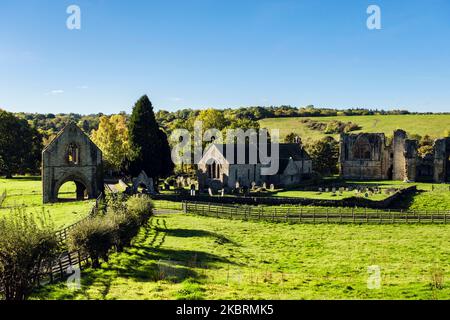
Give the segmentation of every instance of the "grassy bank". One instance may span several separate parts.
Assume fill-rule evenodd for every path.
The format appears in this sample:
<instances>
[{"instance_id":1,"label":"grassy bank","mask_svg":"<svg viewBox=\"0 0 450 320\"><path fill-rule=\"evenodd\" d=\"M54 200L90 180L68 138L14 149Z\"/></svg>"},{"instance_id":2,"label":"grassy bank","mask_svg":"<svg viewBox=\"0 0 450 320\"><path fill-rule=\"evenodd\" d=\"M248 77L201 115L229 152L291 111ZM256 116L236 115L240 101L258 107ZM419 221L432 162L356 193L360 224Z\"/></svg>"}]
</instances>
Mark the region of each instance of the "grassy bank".
<instances>
[{"instance_id":1,"label":"grassy bank","mask_svg":"<svg viewBox=\"0 0 450 320\"><path fill-rule=\"evenodd\" d=\"M450 114L440 115L386 115L364 116L347 116L325 117L315 117L309 119L325 123L335 120L346 122L352 122L360 126L361 130L354 132L365 132L384 133L389 136L393 135L394 130L398 129L402 129L411 134L418 134L422 136L427 134L434 138L442 137L446 129L450 129ZM282 138L292 132L296 133L303 139L307 139L316 140L326 135L323 132L309 129L301 120L309 118L298 118L272 118L260 120L260 124L261 128L275 129L279 129ZM333 135L335 138L339 135Z\"/></svg>"},{"instance_id":2,"label":"grassy bank","mask_svg":"<svg viewBox=\"0 0 450 320\"><path fill-rule=\"evenodd\" d=\"M447 279L450 275L450 227L433 225L291 225L222 220L178 214L154 217L148 228L142 230L132 247L124 253L112 255L109 263L104 263L101 270L82 270L82 291L69 291L64 283L45 287L34 294L33 299L450 299L450 284ZM381 273L381 288L373 290L367 287L369 277L368 266L379 266Z\"/></svg>"}]
</instances>

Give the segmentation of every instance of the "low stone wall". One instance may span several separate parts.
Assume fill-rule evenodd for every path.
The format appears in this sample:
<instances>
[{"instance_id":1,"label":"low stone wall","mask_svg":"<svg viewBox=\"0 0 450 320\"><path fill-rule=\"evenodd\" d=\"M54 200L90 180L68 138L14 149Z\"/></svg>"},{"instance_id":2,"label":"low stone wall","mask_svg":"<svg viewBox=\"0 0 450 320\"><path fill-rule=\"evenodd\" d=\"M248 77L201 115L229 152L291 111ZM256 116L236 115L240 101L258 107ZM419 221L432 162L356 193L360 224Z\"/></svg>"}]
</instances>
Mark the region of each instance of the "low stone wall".
<instances>
[{"instance_id":1,"label":"low stone wall","mask_svg":"<svg viewBox=\"0 0 450 320\"><path fill-rule=\"evenodd\" d=\"M192 196L184 194L172 195L166 195L162 194L151 196L156 200L179 201L191 201L209 203L230 204L253 205L295 205L333 207L360 207L378 209L385 209L390 207L395 202L401 200L402 197L415 193L417 190L417 186L411 186L400 190L383 200L376 201L361 197L353 197L337 200L328 200L301 198L269 197L238 197L224 196L226 197L215 196L211 197L206 195L202 195Z\"/></svg>"}]
</instances>

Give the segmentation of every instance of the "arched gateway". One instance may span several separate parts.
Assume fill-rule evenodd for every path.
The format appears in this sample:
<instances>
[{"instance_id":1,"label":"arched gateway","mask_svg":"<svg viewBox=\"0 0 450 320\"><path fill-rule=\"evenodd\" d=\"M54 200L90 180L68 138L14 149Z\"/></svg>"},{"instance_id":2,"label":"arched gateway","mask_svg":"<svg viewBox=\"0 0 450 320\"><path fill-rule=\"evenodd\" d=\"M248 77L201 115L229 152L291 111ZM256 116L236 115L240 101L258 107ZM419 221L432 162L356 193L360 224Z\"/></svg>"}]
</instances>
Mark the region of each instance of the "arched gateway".
<instances>
[{"instance_id":1,"label":"arched gateway","mask_svg":"<svg viewBox=\"0 0 450 320\"><path fill-rule=\"evenodd\" d=\"M76 193L77 199L94 198L98 197L103 190L102 161L102 154L100 150L80 128L75 123L70 123L61 130L53 141L43 150L42 157L43 202L45 203L58 201L58 193L61 186L67 182L73 181L76 186Z\"/></svg>"}]
</instances>

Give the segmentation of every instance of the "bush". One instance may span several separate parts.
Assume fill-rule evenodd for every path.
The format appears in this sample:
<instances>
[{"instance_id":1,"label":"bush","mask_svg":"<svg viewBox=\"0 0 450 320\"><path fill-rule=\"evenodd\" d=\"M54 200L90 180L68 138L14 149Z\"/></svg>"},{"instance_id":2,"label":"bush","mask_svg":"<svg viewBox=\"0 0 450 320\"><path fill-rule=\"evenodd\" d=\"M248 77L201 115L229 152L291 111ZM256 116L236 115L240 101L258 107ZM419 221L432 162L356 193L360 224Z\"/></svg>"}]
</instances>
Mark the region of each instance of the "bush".
<instances>
[{"instance_id":1,"label":"bush","mask_svg":"<svg viewBox=\"0 0 450 320\"><path fill-rule=\"evenodd\" d=\"M3 291L6 300L24 300L28 295L32 289L36 277L43 264L51 261L55 256L58 250L58 245L53 226L46 213L38 217L30 213L26 213L23 208L13 210L10 214L0 219L0 291Z\"/></svg>"},{"instance_id":2,"label":"bush","mask_svg":"<svg viewBox=\"0 0 450 320\"><path fill-rule=\"evenodd\" d=\"M106 218L110 220L113 225L115 230L113 240L117 251L121 253L125 247L130 245L133 238L138 234L140 227L139 221L136 216L131 215L126 211L117 211L109 210L106 216Z\"/></svg>"},{"instance_id":3,"label":"bush","mask_svg":"<svg viewBox=\"0 0 450 320\"><path fill-rule=\"evenodd\" d=\"M82 221L71 230L68 237L68 245L70 250L77 251L87 254L92 258L92 266L96 268L100 267L100 263L99 259L101 258L106 261L108 261L108 253L114 244L114 239L115 225L111 219L106 219L105 216L97 216Z\"/></svg>"},{"instance_id":4,"label":"bush","mask_svg":"<svg viewBox=\"0 0 450 320\"><path fill-rule=\"evenodd\" d=\"M122 251L125 247L130 245L133 238L138 234L140 227L147 223L152 214L153 204L149 197L145 196L132 196L126 203L126 207L119 210L109 210L108 215L116 226L116 247L118 251Z\"/></svg>"},{"instance_id":5,"label":"bush","mask_svg":"<svg viewBox=\"0 0 450 320\"><path fill-rule=\"evenodd\" d=\"M153 204L149 197L143 196L132 196L124 204L124 199L119 197L108 201L108 206L106 213L83 221L71 230L68 238L69 250L80 251L90 256L92 260L94 269L100 267L100 258L108 262L108 253L113 248L120 252L126 247L130 245L133 238L138 234L140 227L147 223L152 214Z\"/></svg>"},{"instance_id":6,"label":"bush","mask_svg":"<svg viewBox=\"0 0 450 320\"><path fill-rule=\"evenodd\" d=\"M152 211L154 207L152 200L147 196L133 196L128 199L126 205L128 213L137 218L140 226L144 225L148 221L151 216L153 212Z\"/></svg>"}]
</instances>

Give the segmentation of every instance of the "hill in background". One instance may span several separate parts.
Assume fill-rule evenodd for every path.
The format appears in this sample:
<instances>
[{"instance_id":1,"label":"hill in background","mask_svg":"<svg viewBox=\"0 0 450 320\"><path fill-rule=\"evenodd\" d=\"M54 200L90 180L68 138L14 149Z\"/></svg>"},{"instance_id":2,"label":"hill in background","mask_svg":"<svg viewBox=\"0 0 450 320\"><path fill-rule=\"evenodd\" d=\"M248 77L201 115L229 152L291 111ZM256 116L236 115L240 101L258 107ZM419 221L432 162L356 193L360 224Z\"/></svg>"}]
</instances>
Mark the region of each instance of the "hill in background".
<instances>
[{"instance_id":1,"label":"hill in background","mask_svg":"<svg viewBox=\"0 0 450 320\"><path fill-rule=\"evenodd\" d=\"M321 117L305 117L275 118L263 119L259 121L261 128L274 129L279 129L282 140L290 133L295 133L303 138L311 140L317 140L327 135L339 138L339 133L327 134L323 131L311 129L305 119L310 119L322 123L329 123L333 121L350 122L359 126L358 130L352 131L352 133L364 132L375 133L384 133L388 136L392 136L393 132L397 129L403 129L410 135L418 135L423 136L428 135L432 138L436 138L443 137L450 128L450 114L409 114L405 115L395 115L343 116Z\"/></svg>"}]
</instances>

